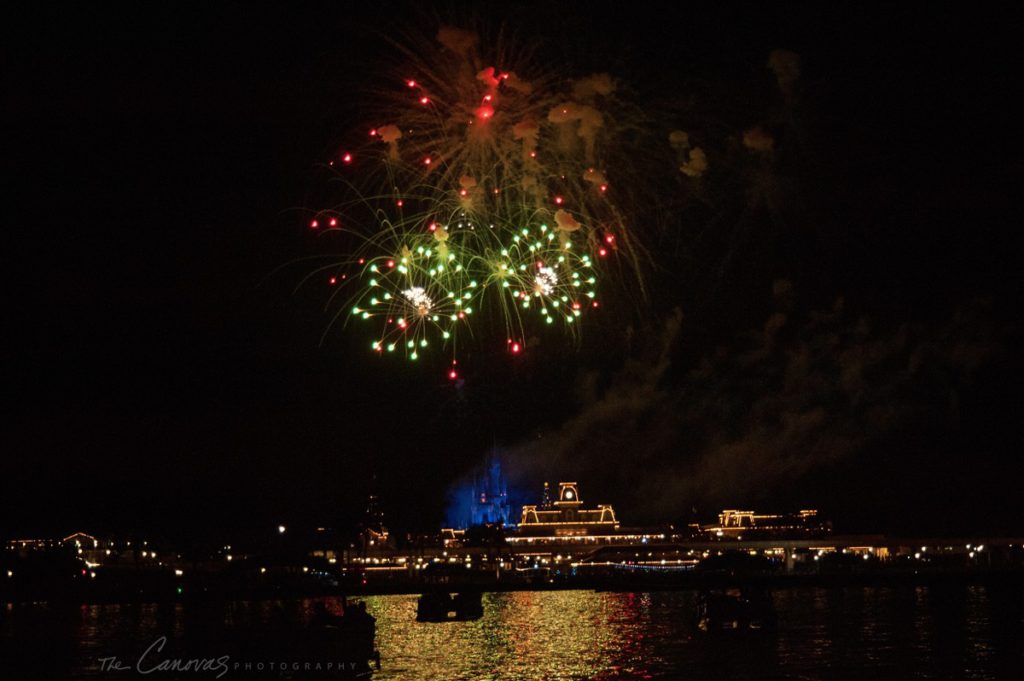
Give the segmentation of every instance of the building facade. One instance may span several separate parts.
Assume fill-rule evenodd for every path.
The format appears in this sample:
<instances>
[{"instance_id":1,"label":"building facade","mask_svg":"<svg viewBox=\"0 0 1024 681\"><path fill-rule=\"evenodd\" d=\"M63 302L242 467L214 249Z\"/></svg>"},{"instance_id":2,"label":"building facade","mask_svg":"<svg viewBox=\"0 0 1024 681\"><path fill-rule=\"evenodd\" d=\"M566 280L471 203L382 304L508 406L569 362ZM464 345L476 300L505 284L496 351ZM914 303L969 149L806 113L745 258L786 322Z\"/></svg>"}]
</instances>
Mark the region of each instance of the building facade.
<instances>
[{"instance_id":1,"label":"building facade","mask_svg":"<svg viewBox=\"0 0 1024 681\"><path fill-rule=\"evenodd\" d=\"M518 536L574 536L605 535L616 532L619 528L619 523L611 505L603 504L590 508L584 507L576 482L560 482L556 500L538 505L523 505ZM545 499L549 498L547 493L548 487L545 482Z\"/></svg>"}]
</instances>

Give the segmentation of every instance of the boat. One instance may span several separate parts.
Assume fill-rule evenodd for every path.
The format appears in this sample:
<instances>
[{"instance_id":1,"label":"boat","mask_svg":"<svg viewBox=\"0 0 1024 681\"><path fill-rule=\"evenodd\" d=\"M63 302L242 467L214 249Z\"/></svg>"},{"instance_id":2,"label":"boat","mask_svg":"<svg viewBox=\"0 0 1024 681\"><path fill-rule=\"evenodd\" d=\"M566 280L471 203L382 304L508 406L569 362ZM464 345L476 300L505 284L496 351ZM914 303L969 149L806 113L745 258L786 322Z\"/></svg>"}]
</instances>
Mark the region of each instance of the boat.
<instances>
[{"instance_id":1,"label":"boat","mask_svg":"<svg viewBox=\"0 0 1024 681\"><path fill-rule=\"evenodd\" d=\"M728 632L754 632L772 630L776 623L776 616L770 600L764 592L734 588L722 590L710 590L702 593L699 600L696 625L698 630L705 633Z\"/></svg>"},{"instance_id":2,"label":"boat","mask_svg":"<svg viewBox=\"0 0 1024 681\"><path fill-rule=\"evenodd\" d=\"M309 622L308 639L312 644L321 643L333 650L343 659L356 663L359 668L371 661L380 670L380 654L375 647L376 619L366 611L365 603L359 602L349 604L344 602L344 611L341 615L330 612L324 603L318 602L314 607L314 612Z\"/></svg>"},{"instance_id":3,"label":"boat","mask_svg":"<svg viewBox=\"0 0 1024 681\"><path fill-rule=\"evenodd\" d=\"M429 591L420 596L417 603L417 621L424 622L466 621L480 619L483 615L482 595L480 591L471 590L458 593L452 595L444 591Z\"/></svg>"}]
</instances>

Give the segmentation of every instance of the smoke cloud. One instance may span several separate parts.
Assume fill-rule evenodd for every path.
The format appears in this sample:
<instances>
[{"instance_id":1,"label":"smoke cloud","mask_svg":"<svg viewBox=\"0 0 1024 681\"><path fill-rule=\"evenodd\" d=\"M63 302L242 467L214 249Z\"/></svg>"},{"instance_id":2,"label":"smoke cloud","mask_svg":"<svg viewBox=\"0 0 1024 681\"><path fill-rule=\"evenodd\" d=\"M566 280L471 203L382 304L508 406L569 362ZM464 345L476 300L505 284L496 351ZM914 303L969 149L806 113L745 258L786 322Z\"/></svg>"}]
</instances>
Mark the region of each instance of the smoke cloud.
<instances>
[{"instance_id":1,"label":"smoke cloud","mask_svg":"<svg viewBox=\"0 0 1024 681\"><path fill-rule=\"evenodd\" d=\"M768 68L775 74L778 86L783 93L787 95L791 94L795 85L800 78L801 64L799 55L791 51L780 49L771 50L768 62Z\"/></svg>"},{"instance_id":2,"label":"smoke cloud","mask_svg":"<svg viewBox=\"0 0 1024 681\"><path fill-rule=\"evenodd\" d=\"M535 480L579 479L585 501L613 501L631 509L637 522L677 517L696 505L703 508L756 501L777 487L793 483L820 466L851 460L897 432L902 438L939 423L955 429L958 418L958 395L1002 351L981 304L963 306L943 324L905 323L893 329L874 329L870 319L848 315L840 298L831 309L798 315L791 312L793 291L789 281L775 282L776 309L759 329L714 352L685 371L672 363L685 324L678 310L667 319L660 334L653 337L602 387L603 377L595 373L579 376L580 410L554 432L512 448L513 478ZM588 488L613 498L595 499Z\"/></svg>"}]
</instances>

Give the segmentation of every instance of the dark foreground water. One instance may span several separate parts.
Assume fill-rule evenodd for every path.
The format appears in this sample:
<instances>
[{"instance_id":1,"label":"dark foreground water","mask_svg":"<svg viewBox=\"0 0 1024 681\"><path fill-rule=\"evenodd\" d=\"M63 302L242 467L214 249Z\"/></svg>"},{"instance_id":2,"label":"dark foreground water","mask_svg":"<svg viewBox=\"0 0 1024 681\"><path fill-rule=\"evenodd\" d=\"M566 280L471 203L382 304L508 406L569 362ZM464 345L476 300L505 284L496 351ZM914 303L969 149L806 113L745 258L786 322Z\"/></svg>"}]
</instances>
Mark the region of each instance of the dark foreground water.
<instances>
[{"instance_id":1,"label":"dark foreground water","mask_svg":"<svg viewBox=\"0 0 1024 681\"><path fill-rule=\"evenodd\" d=\"M943 587L784 589L770 594L780 621L776 633L746 637L700 635L693 623L695 592L601 593L582 591L519 592L485 595L485 616L476 622L416 623L414 596L378 596L365 599L377 623L382 669L372 674L377 680L534 679L945 679L1024 679L1024 587L947 586ZM223 678L308 678L303 665L332 662L331 650L309 648L309 623L316 601L256 602L70 606L38 604L0 605L3 663L0 678L148 679L216 679L216 670L175 674L157 669L144 676L138 671L137 660L161 635L169 638L162 651L151 651L141 667L151 669L162 659L229 656ZM125 669L102 671L100 660L114 656Z\"/></svg>"}]
</instances>

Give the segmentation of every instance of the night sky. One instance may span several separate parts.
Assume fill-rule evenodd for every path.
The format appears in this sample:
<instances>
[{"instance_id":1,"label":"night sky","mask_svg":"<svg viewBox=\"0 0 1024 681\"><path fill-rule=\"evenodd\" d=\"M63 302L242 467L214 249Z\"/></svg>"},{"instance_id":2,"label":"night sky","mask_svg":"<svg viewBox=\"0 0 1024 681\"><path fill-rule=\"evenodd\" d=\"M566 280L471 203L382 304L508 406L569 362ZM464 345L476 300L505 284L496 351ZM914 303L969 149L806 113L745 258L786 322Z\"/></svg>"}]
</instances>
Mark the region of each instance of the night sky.
<instances>
[{"instance_id":1,"label":"night sky","mask_svg":"<svg viewBox=\"0 0 1024 681\"><path fill-rule=\"evenodd\" d=\"M723 506L751 505L762 511L819 507L842 530L935 533L1024 530L1017 469L1022 447L1019 203L1023 167L1014 102L1021 93L1012 17L971 7L939 16L935 10L804 7L636 9L635 4L503 3L441 13L449 23L507 24L544 60L569 64L576 75L608 70L661 118L721 140L762 122L778 131L777 165L753 178L736 166L711 201L700 202L673 173L663 206L672 206L647 302L631 306L611 293L605 316L587 328L580 348L547 343L519 361L478 351L460 386L447 381L437 366L378 362L362 338L335 328L320 342L329 317L317 286L293 292L303 268L280 267L320 247L304 224L324 196L322 164L359 119L360 92L380 86L391 54L380 35L433 34L438 19L386 1L354 12L344 3L256 10L242 3L199 8L55 9L5 23L6 293L0 535L55 534L77 530L184 535L289 523L343 526L355 520L375 477L393 525L412 531L440 526L449 488L495 447L505 454L513 484L531 494L544 479L578 479L586 502L613 502L625 523L709 519ZM774 47L798 52L803 64L798 101L783 107L765 62Z\"/></svg>"}]
</instances>

